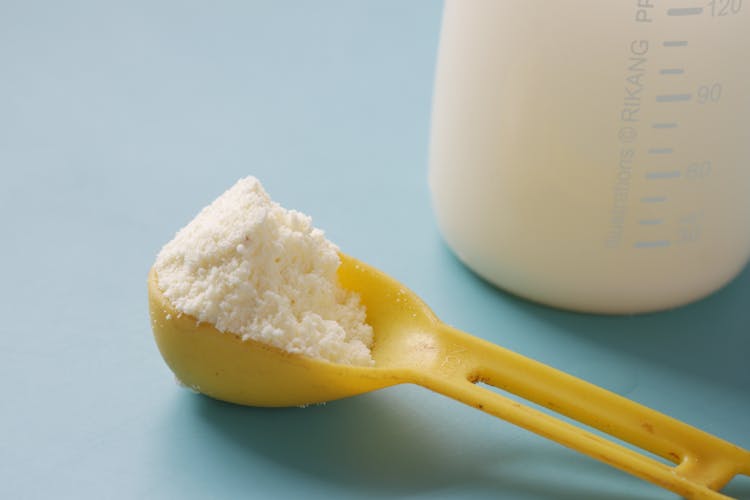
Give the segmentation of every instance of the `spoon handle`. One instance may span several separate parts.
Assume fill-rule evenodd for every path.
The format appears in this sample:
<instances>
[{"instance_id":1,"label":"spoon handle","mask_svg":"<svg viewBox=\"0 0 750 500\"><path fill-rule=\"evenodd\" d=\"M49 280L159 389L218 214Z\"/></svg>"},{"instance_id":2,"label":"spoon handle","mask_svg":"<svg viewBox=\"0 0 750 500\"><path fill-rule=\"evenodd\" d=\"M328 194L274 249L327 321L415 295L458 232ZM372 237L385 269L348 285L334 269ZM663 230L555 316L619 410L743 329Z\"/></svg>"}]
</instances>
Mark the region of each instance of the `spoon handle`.
<instances>
[{"instance_id":1,"label":"spoon handle","mask_svg":"<svg viewBox=\"0 0 750 500\"><path fill-rule=\"evenodd\" d=\"M724 499L731 498L716 492L737 474L750 475L750 452L670 417L570 375L445 325L441 325L436 332L441 354L435 369L424 369L418 373L418 384L491 414L686 497L697 499ZM508 392L664 458L677 465L672 466L548 414L481 386L480 382Z\"/></svg>"}]
</instances>

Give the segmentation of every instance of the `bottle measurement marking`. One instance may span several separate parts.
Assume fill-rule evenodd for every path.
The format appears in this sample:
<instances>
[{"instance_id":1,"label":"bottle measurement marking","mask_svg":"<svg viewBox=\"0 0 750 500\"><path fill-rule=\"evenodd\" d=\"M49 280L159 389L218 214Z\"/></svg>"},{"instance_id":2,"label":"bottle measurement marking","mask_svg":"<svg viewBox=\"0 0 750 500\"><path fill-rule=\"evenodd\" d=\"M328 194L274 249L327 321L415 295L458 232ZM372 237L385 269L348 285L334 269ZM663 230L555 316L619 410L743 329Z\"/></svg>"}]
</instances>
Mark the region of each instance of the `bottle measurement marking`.
<instances>
[{"instance_id":1,"label":"bottle measurement marking","mask_svg":"<svg viewBox=\"0 0 750 500\"><path fill-rule=\"evenodd\" d=\"M667 9L667 16L689 16L698 15L702 14L704 10L703 7L685 7L681 8L673 8Z\"/></svg>"},{"instance_id":2,"label":"bottle measurement marking","mask_svg":"<svg viewBox=\"0 0 750 500\"><path fill-rule=\"evenodd\" d=\"M637 222L641 225L646 225L650 226L663 224L664 220L662 219L642 219Z\"/></svg>"},{"instance_id":3,"label":"bottle measurement marking","mask_svg":"<svg viewBox=\"0 0 750 500\"><path fill-rule=\"evenodd\" d=\"M661 234L671 220L661 211L669 206L673 199L664 194L657 193L638 197L642 210L649 209L652 213L630 218L625 216L625 212L618 200L626 197L629 184L619 181L615 188L615 199L610 231L608 235L608 246L618 246L622 243L643 249L658 249L678 244L683 240L661 239L667 234ZM631 163L636 148L628 144L636 138L632 124L620 123L619 138L622 146L618 173L626 172L625 179L637 176L649 182L650 191L670 188L682 183L684 179L698 178L689 169L673 165L671 161L679 146L672 142L671 135L655 140L641 149L653 162L645 168L634 168ZM633 122L641 105L646 105L642 98L641 92L644 86L642 75L649 43L642 39L631 43L629 61L626 72L626 96L620 118L621 122ZM708 98L701 93L701 88L686 88L679 84L672 88L666 88L645 98L656 104L675 104L658 109L661 116L644 124L654 130L677 130L685 124L678 122L669 110L676 108L678 104L701 103ZM691 68L671 58L654 67L651 74L656 77L674 78L681 81ZM686 6L663 9L667 16L680 17L698 16L707 12L703 7ZM627 218L641 230L640 239L622 241L622 225ZM663 39L657 43L665 48L680 49L689 47L688 39ZM710 84L704 84L709 90L710 97Z\"/></svg>"},{"instance_id":4,"label":"bottle measurement marking","mask_svg":"<svg viewBox=\"0 0 750 500\"><path fill-rule=\"evenodd\" d=\"M668 240L650 240L648 241L639 241L635 242L633 246L636 248L661 248L670 246L671 242Z\"/></svg>"},{"instance_id":5,"label":"bottle measurement marking","mask_svg":"<svg viewBox=\"0 0 750 500\"><path fill-rule=\"evenodd\" d=\"M662 203L667 201L667 197L665 196L650 196L646 197L641 197L640 201L643 203Z\"/></svg>"},{"instance_id":6,"label":"bottle measurement marking","mask_svg":"<svg viewBox=\"0 0 750 500\"><path fill-rule=\"evenodd\" d=\"M660 103L675 102L681 102L688 101L692 99L692 94L686 93L682 94L678 93L679 94L667 94L657 95L655 98L656 102Z\"/></svg>"},{"instance_id":7,"label":"bottle measurement marking","mask_svg":"<svg viewBox=\"0 0 750 500\"><path fill-rule=\"evenodd\" d=\"M672 179L681 177L682 174L680 170L672 170L670 171L657 171L647 172L645 176L646 178L651 180L662 179Z\"/></svg>"}]
</instances>

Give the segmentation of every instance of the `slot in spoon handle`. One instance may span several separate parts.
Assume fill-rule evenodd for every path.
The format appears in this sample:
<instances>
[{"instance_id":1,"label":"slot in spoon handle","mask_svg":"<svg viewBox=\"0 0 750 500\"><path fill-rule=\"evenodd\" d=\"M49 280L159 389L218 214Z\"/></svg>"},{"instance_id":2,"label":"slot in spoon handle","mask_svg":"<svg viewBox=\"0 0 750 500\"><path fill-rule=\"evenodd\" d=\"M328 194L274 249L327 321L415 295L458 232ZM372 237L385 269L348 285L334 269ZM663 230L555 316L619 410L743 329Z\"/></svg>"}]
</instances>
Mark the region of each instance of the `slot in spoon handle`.
<instances>
[{"instance_id":1,"label":"slot in spoon handle","mask_svg":"<svg viewBox=\"0 0 750 500\"><path fill-rule=\"evenodd\" d=\"M737 474L750 475L750 452L714 436L606 390L508 350L442 324L436 332L441 350L442 361L437 364L437 369L419 370L416 382L423 386L491 414L686 497L696 499L730 499L717 491ZM676 464L671 466L478 385L483 382L530 401L662 457Z\"/></svg>"}]
</instances>

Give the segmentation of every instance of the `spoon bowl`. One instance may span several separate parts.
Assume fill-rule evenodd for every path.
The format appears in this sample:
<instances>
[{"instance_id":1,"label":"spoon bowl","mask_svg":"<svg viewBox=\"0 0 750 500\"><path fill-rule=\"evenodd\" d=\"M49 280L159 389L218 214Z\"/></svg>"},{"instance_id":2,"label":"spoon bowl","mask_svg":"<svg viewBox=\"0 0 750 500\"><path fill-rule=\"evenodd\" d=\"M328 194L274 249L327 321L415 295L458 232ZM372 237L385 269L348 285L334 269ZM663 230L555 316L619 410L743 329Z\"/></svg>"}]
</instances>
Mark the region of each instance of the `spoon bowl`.
<instances>
[{"instance_id":1,"label":"spoon bowl","mask_svg":"<svg viewBox=\"0 0 750 500\"><path fill-rule=\"evenodd\" d=\"M428 369L438 358L437 338L425 332L433 331L440 322L424 303L392 278L347 256L343 256L338 276L343 287L358 291L367 309L367 322L373 327L376 337L372 352L376 364L372 367L356 366L333 363L293 353L253 340L244 340L230 332L221 332L209 323L201 323L195 317L178 312L159 289L155 270L150 270L148 284L151 322L157 344L164 359L181 383L211 397L241 405L274 407L300 406L334 400L410 381L415 375L413 368Z\"/></svg>"},{"instance_id":2,"label":"spoon bowl","mask_svg":"<svg viewBox=\"0 0 750 500\"><path fill-rule=\"evenodd\" d=\"M373 367L342 365L291 353L217 329L175 309L159 289L155 270L150 271L148 283L151 323L159 350L178 380L197 391L220 400L251 406L301 406L347 397L402 383L415 383L520 426L688 498L709 499L729 498L716 491L737 474L750 475L750 452L651 409L562 372L443 324L422 300L391 277L351 257L342 254L338 275L342 287L358 292L367 312L367 322L374 328ZM671 465L554 416L555 412L666 459ZM480 381L551 410L544 412L481 386Z\"/></svg>"}]
</instances>

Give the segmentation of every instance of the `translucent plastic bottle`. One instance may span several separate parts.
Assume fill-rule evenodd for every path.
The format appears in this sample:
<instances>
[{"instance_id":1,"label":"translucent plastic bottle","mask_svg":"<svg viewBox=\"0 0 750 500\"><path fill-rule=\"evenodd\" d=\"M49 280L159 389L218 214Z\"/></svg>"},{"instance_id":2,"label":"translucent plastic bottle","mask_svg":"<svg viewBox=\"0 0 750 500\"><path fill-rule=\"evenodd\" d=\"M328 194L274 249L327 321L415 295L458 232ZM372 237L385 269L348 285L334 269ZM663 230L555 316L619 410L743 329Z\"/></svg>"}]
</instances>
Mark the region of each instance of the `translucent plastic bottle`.
<instances>
[{"instance_id":1,"label":"translucent plastic bottle","mask_svg":"<svg viewBox=\"0 0 750 500\"><path fill-rule=\"evenodd\" d=\"M436 216L445 239L464 263L497 286L536 301L568 309L609 313L635 313L675 307L703 297L727 283L746 265L750 252L750 1L718 0L703 2L638 0L617 2L596 0L544 1L446 0L435 88L430 158L430 183Z\"/></svg>"}]
</instances>

